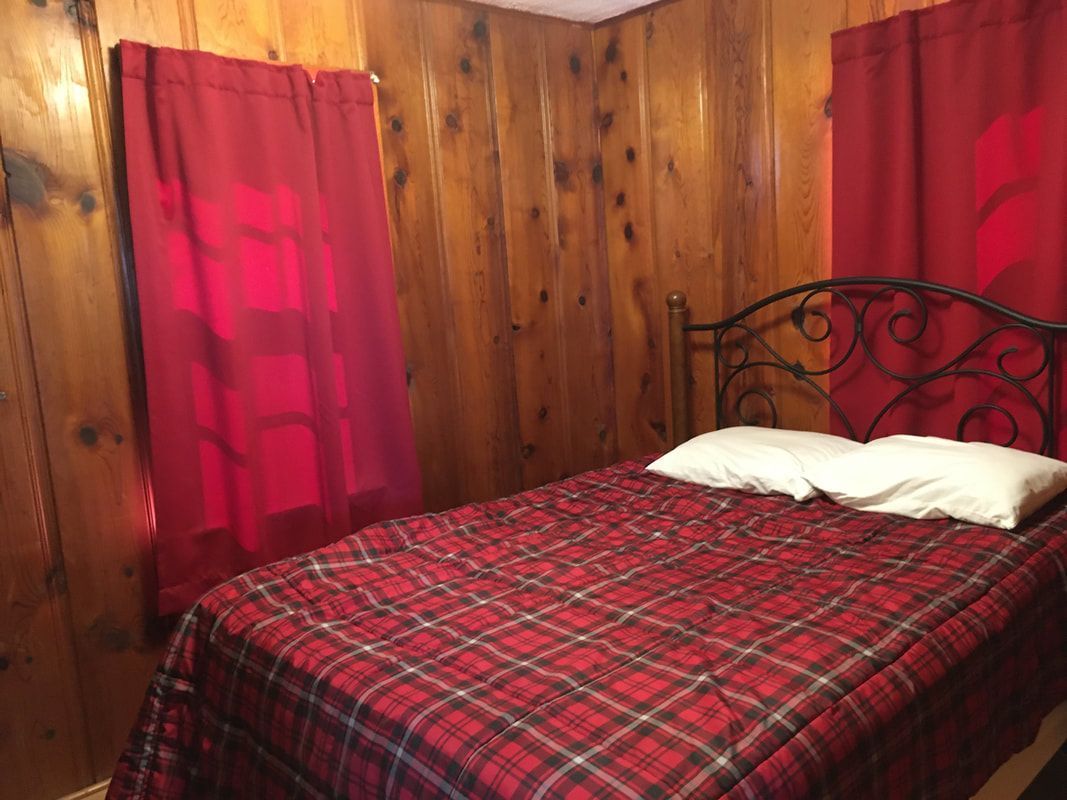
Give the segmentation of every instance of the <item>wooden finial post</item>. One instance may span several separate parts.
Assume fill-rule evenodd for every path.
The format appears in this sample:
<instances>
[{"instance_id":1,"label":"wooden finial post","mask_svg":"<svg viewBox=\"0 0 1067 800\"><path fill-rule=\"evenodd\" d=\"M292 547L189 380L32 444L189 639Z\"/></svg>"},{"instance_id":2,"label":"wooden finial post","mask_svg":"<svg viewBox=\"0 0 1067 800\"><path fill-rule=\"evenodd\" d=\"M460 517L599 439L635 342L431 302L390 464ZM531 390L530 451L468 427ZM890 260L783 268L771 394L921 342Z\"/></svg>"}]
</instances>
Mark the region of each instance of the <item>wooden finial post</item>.
<instances>
[{"instance_id":1,"label":"wooden finial post","mask_svg":"<svg viewBox=\"0 0 1067 800\"><path fill-rule=\"evenodd\" d=\"M667 296L669 331L669 361L672 419L672 444L676 446L690 439L689 414L689 387L686 340L684 327L688 313L686 294L680 291L672 291Z\"/></svg>"}]
</instances>

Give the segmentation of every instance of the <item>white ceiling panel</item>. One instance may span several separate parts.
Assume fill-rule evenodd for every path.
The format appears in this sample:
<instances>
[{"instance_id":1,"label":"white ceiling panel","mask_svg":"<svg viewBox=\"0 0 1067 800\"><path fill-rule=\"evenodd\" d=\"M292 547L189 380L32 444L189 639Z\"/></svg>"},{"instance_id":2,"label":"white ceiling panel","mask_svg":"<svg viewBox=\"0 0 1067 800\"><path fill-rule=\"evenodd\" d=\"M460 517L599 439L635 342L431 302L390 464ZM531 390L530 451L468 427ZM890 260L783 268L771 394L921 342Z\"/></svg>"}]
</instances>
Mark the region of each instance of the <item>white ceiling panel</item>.
<instances>
[{"instance_id":1,"label":"white ceiling panel","mask_svg":"<svg viewBox=\"0 0 1067 800\"><path fill-rule=\"evenodd\" d=\"M479 0L486 4L504 8L509 8L583 22L598 22L653 3L649 0Z\"/></svg>"}]
</instances>

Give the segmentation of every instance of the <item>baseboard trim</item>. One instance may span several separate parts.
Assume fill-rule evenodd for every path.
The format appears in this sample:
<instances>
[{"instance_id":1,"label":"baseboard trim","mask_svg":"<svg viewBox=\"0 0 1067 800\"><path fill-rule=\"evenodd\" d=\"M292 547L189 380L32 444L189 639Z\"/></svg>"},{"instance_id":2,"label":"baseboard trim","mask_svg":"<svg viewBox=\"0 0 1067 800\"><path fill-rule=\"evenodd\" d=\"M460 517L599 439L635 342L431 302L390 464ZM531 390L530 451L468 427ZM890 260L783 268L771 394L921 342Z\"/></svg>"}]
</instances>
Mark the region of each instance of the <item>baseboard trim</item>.
<instances>
[{"instance_id":1,"label":"baseboard trim","mask_svg":"<svg viewBox=\"0 0 1067 800\"><path fill-rule=\"evenodd\" d=\"M104 800L111 779L109 779L83 788L73 793L64 796L58 800Z\"/></svg>"}]
</instances>

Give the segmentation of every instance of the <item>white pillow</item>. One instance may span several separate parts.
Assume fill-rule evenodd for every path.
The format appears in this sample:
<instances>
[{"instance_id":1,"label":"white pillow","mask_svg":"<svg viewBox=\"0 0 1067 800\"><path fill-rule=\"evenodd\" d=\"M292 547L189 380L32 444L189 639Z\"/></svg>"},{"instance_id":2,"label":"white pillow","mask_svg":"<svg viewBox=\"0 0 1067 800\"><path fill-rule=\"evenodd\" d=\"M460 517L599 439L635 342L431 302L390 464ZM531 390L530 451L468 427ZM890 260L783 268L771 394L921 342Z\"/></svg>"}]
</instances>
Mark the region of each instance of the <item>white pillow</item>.
<instances>
[{"instance_id":1,"label":"white pillow","mask_svg":"<svg viewBox=\"0 0 1067 800\"><path fill-rule=\"evenodd\" d=\"M934 437L899 435L873 441L855 451L812 466L805 472L808 480L837 503L854 509L897 514L918 519L952 518L973 523L1011 529L1067 488L1067 462L987 443L951 441Z\"/></svg>"},{"instance_id":2,"label":"white pillow","mask_svg":"<svg viewBox=\"0 0 1067 800\"><path fill-rule=\"evenodd\" d=\"M819 433L774 429L752 426L742 426L723 429L700 435L682 444L649 465L647 470L669 477L717 488L728 488L759 494L787 494L799 501L812 498L818 493L804 476L805 469L823 461L859 448L859 444L845 438Z\"/></svg>"}]
</instances>

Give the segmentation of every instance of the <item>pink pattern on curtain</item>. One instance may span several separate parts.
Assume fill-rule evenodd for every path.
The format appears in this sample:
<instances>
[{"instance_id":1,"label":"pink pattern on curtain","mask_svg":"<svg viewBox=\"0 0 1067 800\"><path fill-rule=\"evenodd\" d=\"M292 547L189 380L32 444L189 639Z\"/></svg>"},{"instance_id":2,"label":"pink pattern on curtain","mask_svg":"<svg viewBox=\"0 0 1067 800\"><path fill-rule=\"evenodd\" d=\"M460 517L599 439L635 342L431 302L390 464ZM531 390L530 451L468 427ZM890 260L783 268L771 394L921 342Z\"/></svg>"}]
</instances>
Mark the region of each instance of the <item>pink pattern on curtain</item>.
<instances>
[{"instance_id":1,"label":"pink pattern on curtain","mask_svg":"<svg viewBox=\"0 0 1067 800\"><path fill-rule=\"evenodd\" d=\"M1067 0L957 0L834 34L833 275L874 275L920 278L964 288L1038 317L1062 322L1067 316ZM1022 428L1019 446L1038 447L1033 410L1006 386L990 395L988 381L961 379L934 384L922 401L903 408L876 431L881 435L902 430L954 433L960 410L976 402L1000 402L1017 414ZM919 371L961 349L991 325L979 315L953 309L952 325L934 326L920 338L920 347L895 348L885 335L874 350L894 367ZM851 415L888 396L889 386L869 369L834 379L833 395ZM974 365L996 371L996 356L1004 347L1019 347L1005 362L1015 374L1027 374L1041 359L1032 337L999 334ZM1011 431L999 413L974 417L971 435L1003 440ZM1067 363L1060 364L1059 413L1067 416ZM1067 457L1067 425L1060 425L1059 455ZM889 309L881 309L882 333ZM904 323L899 333L915 332ZM908 305L898 296L896 309Z\"/></svg>"},{"instance_id":2,"label":"pink pattern on curtain","mask_svg":"<svg viewBox=\"0 0 1067 800\"><path fill-rule=\"evenodd\" d=\"M147 396L160 614L183 610L212 585L253 567L322 546L375 521L420 512L421 491L408 402L372 90L367 74L321 71L313 81L300 66L278 66L124 42L121 46L123 105L128 182Z\"/></svg>"}]
</instances>

